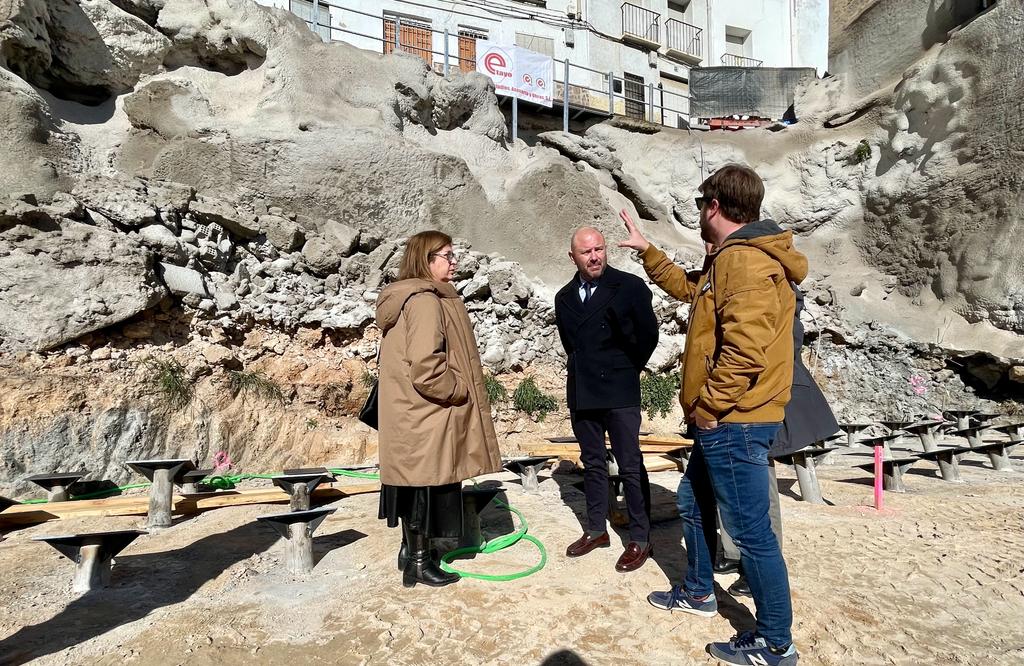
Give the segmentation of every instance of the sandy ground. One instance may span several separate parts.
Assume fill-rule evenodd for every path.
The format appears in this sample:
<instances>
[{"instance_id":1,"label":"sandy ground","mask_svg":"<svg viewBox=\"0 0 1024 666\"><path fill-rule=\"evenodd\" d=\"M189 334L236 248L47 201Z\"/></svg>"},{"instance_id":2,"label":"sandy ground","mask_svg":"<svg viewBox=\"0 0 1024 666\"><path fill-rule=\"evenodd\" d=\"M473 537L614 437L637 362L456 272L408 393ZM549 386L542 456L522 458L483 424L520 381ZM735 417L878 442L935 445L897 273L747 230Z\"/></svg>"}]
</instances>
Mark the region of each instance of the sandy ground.
<instances>
[{"instance_id":1,"label":"sandy ground","mask_svg":"<svg viewBox=\"0 0 1024 666\"><path fill-rule=\"evenodd\" d=\"M399 536L376 519L376 494L342 499L316 535L317 566L311 575L297 579L284 571L283 543L254 517L281 511L281 506L235 507L204 513L137 540L115 563L112 587L75 600L69 592L73 565L46 545L29 541L35 536L139 526L137 518L61 521L12 532L0 545L0 664L239 664L244 663L383 664L710 664L704 645L752 626L752 601L731 599L724 591L735 576L719 576L721 615L710 620L649 607L645 595L681 578L685 565L679 522L674 516L675 471L653 474L656 559L630 575L613 571L619 544L573 561L564 557L564 547L578 536L584 496L571 485L577 474L543 475L539 494L526 494L511 475L498 475L508 500L526 514L531 530L550 550L547 567L527 579L499 584L467 579L445 589L403 589L395 564ZM818 468L824 495L834 506L799 503L793 470L780 467L787 557L793 589L796 640L805 664L1021 664L1024 650L1024 451L1018 451L1012 473L995 473L976 456L962 464L963 484L943 483L931 465L919 464L907 479L907 494L886 493L889 511L879 516L864 506L872 499L869 474L850 467L844 455L837 464ZM524 544L463 564L468 569L495 572L526 568L539 557L533 545ZM512 531L509 515L493 507L484 511L486 536Z\"/></svg>"}]
</instances>

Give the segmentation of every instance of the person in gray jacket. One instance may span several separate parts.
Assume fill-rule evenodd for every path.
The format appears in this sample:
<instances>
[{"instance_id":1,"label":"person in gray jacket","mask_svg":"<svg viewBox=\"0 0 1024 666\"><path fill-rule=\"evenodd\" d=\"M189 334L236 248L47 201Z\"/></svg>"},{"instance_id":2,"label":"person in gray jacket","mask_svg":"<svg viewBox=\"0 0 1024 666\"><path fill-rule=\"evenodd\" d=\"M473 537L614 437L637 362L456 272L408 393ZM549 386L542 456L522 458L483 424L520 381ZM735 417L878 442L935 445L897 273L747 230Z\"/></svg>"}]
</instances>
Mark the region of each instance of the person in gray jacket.
<instances>
[{"instance_id":1,"label":"person in gray jacket","mask_svg":"<svg viewBox=\"0 0 1024 666\"><path fill-rule=\"evenodd\" d=\"M839 430L839 426L827 400L802 361L800 352L803 342L804 330L800 317L804 303L804 297L798 286L792 285L796 298L796 311L793 331L794 335L794 371L791 398L786 408L782 426L769 453L769 486L770 492L769 515L772 529L781 547L782 542L782 529L780 503L774 465L774 458L790 454L824 440ZM750 588L739 566L740 551L719 520L719 558L714 567L716 573L740 572L739 578L727 589L734 596L751 596Z\"/></svg>"}]
</instances>

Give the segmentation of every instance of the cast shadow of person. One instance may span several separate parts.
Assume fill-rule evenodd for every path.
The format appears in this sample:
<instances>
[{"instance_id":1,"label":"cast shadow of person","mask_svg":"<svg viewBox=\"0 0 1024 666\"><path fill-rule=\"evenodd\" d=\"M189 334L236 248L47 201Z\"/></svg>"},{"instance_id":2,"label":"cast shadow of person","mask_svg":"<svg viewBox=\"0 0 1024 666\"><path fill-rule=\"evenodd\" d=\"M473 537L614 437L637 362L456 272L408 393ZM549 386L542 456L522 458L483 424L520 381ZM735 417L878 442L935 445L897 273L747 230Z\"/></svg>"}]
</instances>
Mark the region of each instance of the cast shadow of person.
<instances>
[{"instance_id":1,"label":"cast shadow of person","mask_svg":"<svg viewBox=\"0 0 1024 666\"><path fill-rule=\"evenodd\" d=\"M576 652L568 649L560 649L544 658L539 666L588 666L587 662L580 657Z\"/></svg>"},{"instance_id":2,"label":"cast shadow of person","mask_svg":"<svg viewBox=\"0 0 1024 666\"><path fill-rule=\"evenodd\" d=\"M666 587L681 584L687 572L686 554L682 537L682 524L678 511L676 492L653 482L650 486L651 505L651 532L650 539L654 549L651 558L662 571L667 580ZM586 502L582 482L582 473L564 473L551 476L558 484L563 503L572 510L580 524L580 532L584 531L587 525ZM747 607L734 599L716 582L715 593L719 603L719 611L730 623L736 632L755 629L755 619ZM628 525L618 525L612 524L612 528L619 538L623 547L629 542ZM717 535L709 546L714 553L717 543ZM574 539L579 535L567 535L566 545ZM715 526L715 512L711 511L711 524ZM709 532L705 539L712 538Z\"/></svg>"},{"instance_id":3,"label":"cast shadow of person","mask_svg":"<svg viewBox=\"0 0 1024 666\"><path fill-rule=\"evenodd\" d=\"M280 537L270 527L251 521L222 533L212 534L175 550L134 555L123 554L115 559L110 587L87 593L73 600L50 619L20 629L0 642L0 665L17 666L61 651L140 619L161 608L172 606L188 599L204 585L237 563L268 550ZM324 552L347 544L367 535L351 530L343 531L314 539L314 555L321 559ZM67 562L69 579L72 566Z\"/></svg>"},{"instance_id":4,"label":"cast shadow of person","mask_svg":"<svg viewBox=\"0 0 1024 666\"><path fill-rule=\"evenodd\" d=\"M517 528L512 512L508 507L511 505L501 481L495 480L487 480L480 483L464 487L463 492L470 491L477 491L483 493L485 498L490 499L478 509L480 536L484 542L515 532ZM456 549L459 543L457 539L439 539L438 541L444 552L449 552ZM459 556L457 559L473 559L477 556L475 552ZM470 529L465 524L463 529Z\"/></svg>"}]
</instances>

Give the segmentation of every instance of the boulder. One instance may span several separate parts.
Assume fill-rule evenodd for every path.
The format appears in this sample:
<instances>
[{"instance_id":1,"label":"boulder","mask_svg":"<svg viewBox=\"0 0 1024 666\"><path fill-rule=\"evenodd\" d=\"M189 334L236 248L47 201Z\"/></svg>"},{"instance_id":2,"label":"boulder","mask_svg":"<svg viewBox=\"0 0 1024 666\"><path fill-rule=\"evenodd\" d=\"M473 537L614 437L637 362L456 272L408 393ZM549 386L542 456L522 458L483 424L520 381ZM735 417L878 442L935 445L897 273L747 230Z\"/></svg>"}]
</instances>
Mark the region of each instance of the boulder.
<instances>
[{"instance_id":1,"label":"boulder","mask_svg":"<svg viewBox=\"0 0 1024 666\"><path fill-rule=\"evenodd\" d=\"M284 252L291 252L302 246L304 239L303 231L296 222L276 215L267 214L259 216L258 221L259 227L266 236L268 241L276 248Z\"/></svg>"},{"instance_id":2,"label":"boulder","mask_svg":"<svg viewBox=\"0 0 1024 666\"><path fill-rule=\"evenodd\" d=\"M72 189L72 195L87 208L98 212L113 222L130 227L139 227L155 223L159 220L157 210L149 201L145 181L137 178L112 178L104 176L87 175Z\"/></svg>"},{"instance_id":3,"label":"boulder","mask_svg":"<svg viewBox=\"0 0 1024 666\"><path fill-rule=\"evenodd\" d=\"M60 228L43 231L21 225L0 233L0 345L17 349L49 350L93 331L99 330L130 318L157 303L166 293L153 271L151 256L147 250L126 235L113 233L80 223L70 222Z\"/></svg>"},{"instance_id":4,"label":"boulder","mask_svg":"<svg viewBox=\"0 0 1024 666\"><path fill-rule=\"evenodd\" d=\"M331 243L319 236L315 236L307 240L302 250L303 259L312 272L318 275L325 276L338 270L342 259Z\"/></svg>"},{"instance_id":5,"label":"boulder","mask_svg":"<svg viewBox=\"0 0 1024 666\"><path fill-rule=\"evenodd\" d=\"M259 227L255 215L238 211L234 206L220 199L201 195L189 203L189 210L196 219L207 224L216 224L237 236L246 239L255 238L259 233Z\"/></svg>"},{"instance_id":6,"label":"boulder","mask_svg":"<svg viewBox=\"0 0 1024 666\"><path fill-rule=\"evenodd\" d=\"M508 261L500 261L490 265L488 276L488 281L493 301L497 304L505 304L528 299L531 293L530 284L519 263Z\"/></svg>"},{"instance_id":7,"label":"boulder","mask_svg":"<svg viewBox=\"0 0 1024 666\"><path fill-rule=\"evenodd\" d=\"M360 231L347 225L329 218L325 224L323 230L323 237L334 249L341 257L348 257L355 251L359 244L360 238Z\"/></svg>"}]
</instances>

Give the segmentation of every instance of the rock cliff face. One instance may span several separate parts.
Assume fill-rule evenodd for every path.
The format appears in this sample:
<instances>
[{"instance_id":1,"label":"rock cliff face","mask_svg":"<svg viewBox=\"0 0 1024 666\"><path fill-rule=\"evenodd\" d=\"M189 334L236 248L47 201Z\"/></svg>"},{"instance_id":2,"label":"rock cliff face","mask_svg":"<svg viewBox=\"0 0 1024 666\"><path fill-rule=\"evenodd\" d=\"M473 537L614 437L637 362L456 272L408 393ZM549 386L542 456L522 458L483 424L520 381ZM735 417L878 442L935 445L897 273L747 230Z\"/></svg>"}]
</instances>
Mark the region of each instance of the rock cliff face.
<instances>
[{"instance_id":1,"label":"rock cliff face","mask_svg":"<svg viewBox=\"0 0 1024 666\"><path fill-rule=\"evenodd\" d=\"M614 246L619 208L635 212L652 238L691 267L701 261L692 198L701 178L729 160L751 163L767 181L765 213L792 229L811 258L805 355L840 412L849 417L932 412L961 403L1019 398L1024 381L1024 282L1021 219L1022 3L1006 2L946 39L934 43L895 84L854 100L841 77L817 81L798 97L799 124L777 131L712 134L599 123L582 135L526 131L513 147L489 80L477 74L438 77L413 56L384 56L317 40L295 16L240 0L13 0L0 8L0 187L0 444L0 492L28 473L73 466L124 481L119 463L131 455L191 455L204 462L220 449L248 468L373 459L376 438L352 418L365 395L364 376L375 355L373 304L379 289L395 275L405 236L435 227L457 236L461 258L456 281L473 318L484 362L510 390L525 374L535 374L546 391L561 396L561 350L553 326L551 296L573 273L565 253L573 229L584 224L600 227ZM688 310L654 290L663 337L649 370L673 370L683 344ZM566 430L563 412L539 425L502 403L494 411L509 452L543 432ZM634 260L612 246L612 264L642 274ZM274 390L252 393L238 387L242 375ZM668 432L678 422L679 410L654 425Z\"/></svg>"}]
</instances>

